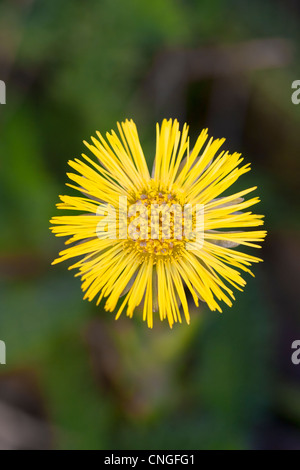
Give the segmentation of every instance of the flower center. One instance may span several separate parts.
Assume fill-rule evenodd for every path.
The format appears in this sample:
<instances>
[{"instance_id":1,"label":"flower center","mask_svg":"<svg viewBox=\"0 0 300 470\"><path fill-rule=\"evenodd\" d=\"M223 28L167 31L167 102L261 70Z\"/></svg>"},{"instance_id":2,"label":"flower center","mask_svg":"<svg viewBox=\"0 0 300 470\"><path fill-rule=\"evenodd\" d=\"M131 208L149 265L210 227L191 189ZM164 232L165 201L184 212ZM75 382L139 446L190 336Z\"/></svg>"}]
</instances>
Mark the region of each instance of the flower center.
<instances>
[{"instance_id":1,"label":"flower center","mask_svg":"<svg viewBox=\"0 0 300 470\"><path fill-rule=\"evenodd\" d=\"M132 198L132 202L128 209L127 222L128 234L128 238L124 243L124 249L130 252L135 251L139 253L141 262L150 257L156 263L158 259L171 260L180 258L183 251L187 240L185 234L188 227L189 220L186 220L184 211L183 198L179 196L174 191L155 187L153 181L149 188L135 194ZM193 225L191 220L190 227Z\"/></svg>"}]
</instances>

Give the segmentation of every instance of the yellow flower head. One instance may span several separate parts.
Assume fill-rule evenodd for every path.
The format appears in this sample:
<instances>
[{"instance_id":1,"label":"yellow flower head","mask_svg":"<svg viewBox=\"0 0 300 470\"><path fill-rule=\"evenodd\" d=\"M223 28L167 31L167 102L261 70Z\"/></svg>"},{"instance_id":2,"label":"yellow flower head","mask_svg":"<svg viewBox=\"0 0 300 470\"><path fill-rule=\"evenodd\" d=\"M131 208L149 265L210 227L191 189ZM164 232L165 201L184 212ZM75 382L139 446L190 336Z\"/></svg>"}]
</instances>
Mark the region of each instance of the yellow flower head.
<instances>
[{"instance_id":1,"label":"yellow flower head","mask_svg":"<svg viewBox=\"0 0 300 470\"><path fill-rule=\"evenodd\" d=\"M92 144L84 143L97 159L82 154L83 160L76 159L68 164L77 172L67 174L75 184L67 184L84 194L78 197L60 196L61 202L56 207L81 212L74 215L53 217L51 230L58 236L68 236L67 244L74 244L62 251L59 258L52 264L75 257L81 258L69 268L77 268L82 281L84 297L91 301L97 296L97 305L105 297L105 309L112 312L116 309L119 298L124 298L116 314L117 319L125 308L130 318L138 306L143 312L143 318L152 328L154 314L162 320L167 319L171 328L174 322L181 321L181 309L188 324L190 320L186 291L190 292L196 305L202 300L213 310L222 311L218 301L223 301L231 307L234 296L230 286L242 290L246 283L241 276L240 270L251 274L249 266L261 259L232 248L242 245L259 248L258 242L262 242L267 232L248 228L263 225L262 216L244 210L260 201L255 197L244 201L244 196L257 188L253 187L225 197L220 197L240 176L250 170L249 165L239 166L243 160L239 153L218 152L225 139L208 140L207 130L202 131L191 152L189 148L188 125L184 125L180 132L178 120L163 120L161 127L157 126L156 155L151 175L149 172L134 122L127 120L118 126L119 136L113 131L106 134L106 139L97 131L97 138L92 137Z\"/></svg>"}]
</instances>

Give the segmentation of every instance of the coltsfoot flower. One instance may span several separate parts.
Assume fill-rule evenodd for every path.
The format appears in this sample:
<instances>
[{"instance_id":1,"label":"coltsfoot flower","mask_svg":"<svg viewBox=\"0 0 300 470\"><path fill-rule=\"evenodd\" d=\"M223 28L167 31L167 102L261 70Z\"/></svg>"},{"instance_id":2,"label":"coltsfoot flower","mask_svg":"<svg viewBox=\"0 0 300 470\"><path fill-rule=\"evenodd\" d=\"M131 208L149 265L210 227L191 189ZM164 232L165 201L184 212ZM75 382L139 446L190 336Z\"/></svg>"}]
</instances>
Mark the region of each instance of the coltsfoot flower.
<instances>
[{"instance_id":1,"label":"coltsfoot flower","mask_svg":"<svg viewBox=\"0 0 300 470\"><path fill-rule=\"evenodd\" d=\"M187 124L180 132L178 120L163 120L161 127L157 125L156 153L152 173L149 172L134 122L127 120L118 126L119 136L113 131L106 134L106 139L97 131L97 138L91 137L92 143L83 142L96 158L82 154L82 159L76 159L68 164L77 172L67 174L74 184L67 184L81 192L79 196L60 196L59 209L77 211L81 214L52 217L52 232L58 236L68 236L67 244L73 244L61 252L53 264L73 258L80 257L69 269L77 269L82 281L82 289L85 293L84 298L91 301L97 297L97 305L104 297L106 311L116 311L117 319L125 309L128 316L132 317L136 308L142 309L144 321L152 328L154 317L168 321L171 328L174 322L181 322L182 312L187 323L191 323L186 293L190 292L195 304L199 307L199 300L204 301L210 309L221 311L220 301L231 307L234 297L232 287L242 290L246 283L240 272L251 273L249 266L262 260L235 248L240 245L259 248L267 231L252 229L263 224L263 216L247 211L249 207L259 202L258 197L243 200L256 186L225 197L220 197L239 177L250 170L250 164L240 166L243 159L239 153L218 152L225 140L208 138L207 130L202 131L191 152ZM117 306L120 297L123 301Z\"/></svg>"}]
</instances>

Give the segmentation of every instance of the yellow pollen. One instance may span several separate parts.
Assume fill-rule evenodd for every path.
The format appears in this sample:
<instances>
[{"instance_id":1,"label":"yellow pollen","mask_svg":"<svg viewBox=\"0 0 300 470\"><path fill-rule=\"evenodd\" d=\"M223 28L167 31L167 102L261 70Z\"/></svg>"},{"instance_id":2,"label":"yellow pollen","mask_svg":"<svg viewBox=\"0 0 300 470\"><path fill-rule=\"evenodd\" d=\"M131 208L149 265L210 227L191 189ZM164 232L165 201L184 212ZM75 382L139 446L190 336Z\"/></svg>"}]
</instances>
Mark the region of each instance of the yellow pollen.
<instances>
[{"instance_id":1,"label":"yellow pollen","mask_svg":"<svg viewBox=\"0 0 300 470\"><path fill-rule=\"evenodd\" d=\"M141 263L150 257L155 265L158 259L171 260L175 260L181 257L187 240L184 236L183 207L183 202L174 192L167 189L158 188L152 180L148 187L133 196L130 206L134 206L136 210L136 214L127 216L128 238L124 243L123 246L128 253L137 252ZM134 226L134 234L130 233L130 228L133 222Z\"/></svg>"}]
</instances>

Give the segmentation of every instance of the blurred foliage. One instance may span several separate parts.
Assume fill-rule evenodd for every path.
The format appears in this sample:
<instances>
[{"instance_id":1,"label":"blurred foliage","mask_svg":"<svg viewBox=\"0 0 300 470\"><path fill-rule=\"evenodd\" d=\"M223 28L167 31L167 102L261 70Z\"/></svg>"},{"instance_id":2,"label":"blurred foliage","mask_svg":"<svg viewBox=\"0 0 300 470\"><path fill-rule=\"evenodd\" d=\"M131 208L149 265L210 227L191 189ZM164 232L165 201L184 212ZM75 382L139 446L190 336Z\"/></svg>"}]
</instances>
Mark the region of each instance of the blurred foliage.
<instances>
[{"instance_id":1,"label":"blurred foliage","mask_svg":"<svg viewBox=\"0 0 300 470\"><path fill-rule=\"evenodd\" d=\"M83 150L82 140L98 129L104 132L115 126L115 121L130 117L136 120L149 162L153 159L155 110L143 87L157 54L172 48L198 48L206 45L225 44L266 37L282 37L293 41L295 59L288 68L256 71L250 78L252 95L241 149L255 162L254 171L235 187L259 184L262 201L259 211L267 214L267 230L280 234L280 243L288 243L287 234L299 228L297 194L299 170L299 109L291 104L291 82L299 76L299 13L294 2L214 0L154 0L150 2L134 0L67 0L63 1L15 0L0 2L0 77L7 81L7 105L0 110L0 224L0 263L1 285L0 337L7 343L7 370L17 374L19 369L30 369L37 378L46 405L48 421L54 425L52 447L82 449L127 449L131 448L168 449L244 449L257 445L256 429L279 414L299 428L299 383L287 383L279 387L279 373L274 362L280 321L276 315L272 269L266 267L273 251L265 251L266 265L255 267L256 279L250 279L244 293L238 293L233 309L225 308L223 316L209 312L204 306L194 311L191 326L177 325L171 332L166 325L156 325L152 332L138 319L114 321L113 316L82 300L80 284L65 267L49 265L64 244L48 232L49 219L54 213L58 195L63 193L68 160L78 156ZM188 106L206 126L205 102L188 102ZM198 123L190 122L192 134L198 133ZM203 91L206 85L200 82L195 85Z\"/></svg>"}]
</instances>

